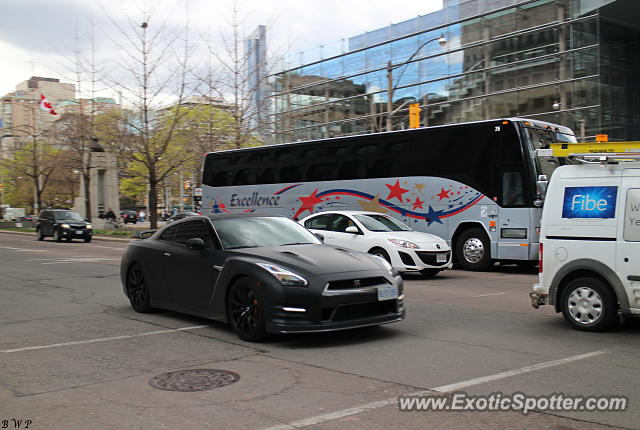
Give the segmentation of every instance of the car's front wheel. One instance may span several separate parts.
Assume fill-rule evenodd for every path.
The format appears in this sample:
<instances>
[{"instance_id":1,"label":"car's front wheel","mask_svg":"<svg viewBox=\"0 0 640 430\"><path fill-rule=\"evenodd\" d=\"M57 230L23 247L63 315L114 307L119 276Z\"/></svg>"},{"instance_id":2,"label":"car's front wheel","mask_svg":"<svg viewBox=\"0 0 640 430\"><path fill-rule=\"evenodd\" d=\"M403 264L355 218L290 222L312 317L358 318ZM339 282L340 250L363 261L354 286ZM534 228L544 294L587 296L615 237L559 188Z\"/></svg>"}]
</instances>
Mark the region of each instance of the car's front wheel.
<instances>
[{"instance_id":1,"label":"car's front wheel","mask_svg":"<svg viewBox=\"0 0 640 430\"><path fill-rule=\"evenodd\" d=\"M367 253L383 258L388 262L391 263L391 259L388 253L382 248L377 247L372 249Z\"/></svg>"},{"instance_id":2,"label":"car's front wheel","mask_svg":"<svg viewBox=\"0 0 640 430\"><path fill-rule=\"evenodd\" d=\"M243 340L256 342L264 340L266 336L264 307L264 302L252 284L249 278L242 278L232 286L227 299L227 317L232 328L237 335Z\"/></svg>"},{"instance_id":3,"label":"car's front wheel","mask_svg":"<svg viewBox=\"0 0 640 430\"><path fill-rule=\"evenodd\" d=\"M43 241L45 236L43 235L41 227L36 230L36 237L38 241Z\"/></svg>"},{"instance_id":4,"label":"car's front wheel","mask_svg":"<svg viewBox=\"0 0 640 430\"><path fill-rule=\"evenodd\" d=\"M145 278L142 267L139 263L135 263L129 269L126 280L127 293L131 304L135 311L141 313L148 313L152 311L150 300L150 295L149 286Z\"/></svg>"},{"instance_id":5,"label":"car's front wheel","mask_svg":"<svg viewBox=\"0 0 640 430\"><path fill-rule=\"evenodd\" d=\"M62 240L62 235L59 229L60 228L55 228L54 231L53 235L53 239L57 242L61 242Z\"/></svg>"},{"instance_id":6,"label":"car's front wheel","mask_svg":"<svg viewBox=\"0 0 640 430\"><path fill-rule=\"evenodd\" d=\"M611 328L616 324L618 310L617 301L615 295L612 291L602 280L592 277L580 277L569 282L563 292L562 297L562 312L565 319L572 327L578 330L589 331L603 331Z\"/></svg>"},{"instance_id":7,"label":"car's front wheel","mask_svg":"<svg viewBox=\"0 0 640 430\"><path fill-rule=\"evenodd\" d=\"M92 241L92 238L90 237L85 237L84 240L85 243L88 243Z\"/></svg>"}]
</instances>

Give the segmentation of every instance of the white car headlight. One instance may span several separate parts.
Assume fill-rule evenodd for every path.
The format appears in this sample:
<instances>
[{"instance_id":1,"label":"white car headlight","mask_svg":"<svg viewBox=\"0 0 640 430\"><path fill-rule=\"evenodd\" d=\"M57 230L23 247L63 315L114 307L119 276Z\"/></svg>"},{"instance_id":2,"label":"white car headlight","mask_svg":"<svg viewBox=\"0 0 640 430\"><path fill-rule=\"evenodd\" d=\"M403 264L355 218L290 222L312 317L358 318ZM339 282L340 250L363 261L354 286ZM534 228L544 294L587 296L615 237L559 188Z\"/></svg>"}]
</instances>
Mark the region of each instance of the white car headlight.
<instances>
[{"instance_id":1,"label":"white car headlight","mask_svg":"<svg viewBox=\"0 0 640 430\"><path fill-rule=\"evenodd\" d=\"M65 229L71 228L70 227L70 225L68 224L61 224L61 227Z\"/></svg>"},{"instance_id":2,"label":"white car headlight","mask_svg":"<svg viewBox=\"0 0 640 430\"><path fill-rule=\"evenodd\" d=\"M420 247L414 243L406 240L398 239L388 239L390 242L399 247L405 248L409 248L416 249Z\"/></svg>"},{"instance_id":3,"label":"white car headlight","mask_svg":"<svg viewBox=\"0 0 640 430\"><path fill-rule=\"evenodd\" d=\"M285 286L300 287L304 287L308 285L308 281L301 276L281 267L268 263L257 263L258 265L266 270L274 276L281 284Z\"/></svg>"},{"instance_id":4,"label":"white car headlight","mask_svg":"<svg viewBox=\"0 0 640 430\"><path fill-rule=\"evenodd\" d=\"M92 229L92 224L87 224L86 227L86 229Z\"/></svg>"}]
</instances>

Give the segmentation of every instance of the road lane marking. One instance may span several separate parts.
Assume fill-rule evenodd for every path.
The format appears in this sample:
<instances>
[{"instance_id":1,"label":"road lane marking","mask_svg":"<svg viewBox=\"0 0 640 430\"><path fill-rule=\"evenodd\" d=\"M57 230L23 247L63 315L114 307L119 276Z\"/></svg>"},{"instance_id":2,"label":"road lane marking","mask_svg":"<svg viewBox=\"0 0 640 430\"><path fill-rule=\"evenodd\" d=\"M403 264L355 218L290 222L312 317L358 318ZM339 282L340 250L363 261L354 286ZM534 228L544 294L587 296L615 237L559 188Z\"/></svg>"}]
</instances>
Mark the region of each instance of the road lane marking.
<instances>
[{"instance_id":1,"label":"road lane marking","mask_svg":"<svg viewBox=\"0 0 640 430\"><path fill-rule=\"evenodd\" d=\"M514 294L523 294L520 292L502 292L500 293L495 293L483 294L471 296L468 298L475 298L486 297L503 295Z\"/></svg>"},{"instance_id":2,"label":"road lane marking","mask_svg":"<svg viewBox=\"0 0 640 430\"><path fill-rule=\"evenodd\" d=\"M521 368L463 381L456 383L441 386L430 389L407 394L407 396L415 396L429 394L433 394L434 392L447 393L477 385L527 373L533 372L539 370L558 366L607 353L610 351L604 349L588 353L571 356L564 358L522 367ZM264 428L261 430L290 430L302 428L341 418L392 405L397 404L399 398L395 397L388 399L374 402L308 418Z\"/></svg>"},{"instance_id":3,"label":"road lane marking","mask_svg":"<svg viewBox=\"0 0 640 430\"><path fill-rule=\"evenodd\" d=\"M127 248L125 247L121 248L105 246L95 245L92 247L97 248L110 249L112 250L123 251Z\"/></svg>"},{"instance_id":4,"label":"road lane marking","mask_svg":"<svg viewBox=\"0 0 640 430\"><path fill-rule=\"evenodd\" d=\"M92 257L59 257L55 258L44 258L24 260L27 262L33 262L38 261L42 264L58 264L81 263L86 262L109 261L119 261L120 258L93 257Z\"/></svg>"},{"instance_id":5,"label":"road lane marking","mask_svg":"<svg viewBox=\"0 0 640 430\"><path fill-rule=\"evenodd\" d=\"M4 350L0 350L0 353L11 353L34 350L54 348L64 346L77 345L125 339L162 334L171 333L210 327L209 325L200 325L198 326L192 326L175 329L161 330L131 335L126 335L101 338L78 341L74 341L54 344L27 347Z\"/></svg>"}]
</instances>

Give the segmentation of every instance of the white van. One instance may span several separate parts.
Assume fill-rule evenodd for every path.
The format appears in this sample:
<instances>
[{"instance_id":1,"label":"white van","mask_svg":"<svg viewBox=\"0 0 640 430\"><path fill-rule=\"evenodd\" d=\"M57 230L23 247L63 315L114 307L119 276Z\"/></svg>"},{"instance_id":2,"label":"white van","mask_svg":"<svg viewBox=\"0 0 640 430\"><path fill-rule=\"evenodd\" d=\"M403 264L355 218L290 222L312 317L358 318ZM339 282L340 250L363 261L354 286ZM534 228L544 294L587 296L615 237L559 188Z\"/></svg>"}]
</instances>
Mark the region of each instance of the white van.
<instances>
[{"instance_id":1,"label":"white van","mask_svg":"<svg viewBox=\"0 0 640 430\"><path fill-rule=\"evenodd\" d=\"M541 305L553 305L557 312L562 312L566 321L576 330L601 331L612 327L618 322L619 313L625 316L640 315L640 162L629 161L640 157L640 149L633 155L626 144L625 154L590 154L582 161L597 160L596 164L567 165L557 168L553 174L547 190L541 222L539 280L530 295L533 307L537 308ZM573 144L574 148L589 144Z\"/></svg>"}]
</instances>

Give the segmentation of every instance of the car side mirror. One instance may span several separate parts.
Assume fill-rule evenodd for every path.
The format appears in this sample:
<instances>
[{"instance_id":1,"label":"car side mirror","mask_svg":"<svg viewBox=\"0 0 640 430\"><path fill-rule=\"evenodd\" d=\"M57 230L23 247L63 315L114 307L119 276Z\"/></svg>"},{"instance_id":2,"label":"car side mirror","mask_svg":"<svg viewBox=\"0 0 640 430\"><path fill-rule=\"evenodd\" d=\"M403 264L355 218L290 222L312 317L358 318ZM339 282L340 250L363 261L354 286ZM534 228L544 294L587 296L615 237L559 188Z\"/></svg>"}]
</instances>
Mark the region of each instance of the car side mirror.
<instances>
[{"instance_id":1,"label":"car side mirror","mask_svg":"<svg viewBox=\"0 0 640 430\"><path fill-rule=\"evenodd\" d=\"M359 233L358 232L358 228L355 226L350 226L345 229L345 232L355 234Z\"/></svg>"},{"instance_id":2,"label":"car side mirror","mask_svg":"<svg viewBox=\"0 0 640 430\"><path fill-rule=\"evenodd\" d=\"M319 233L314 233L315 236L323 242L325 238L323 234Z\"/></svg>"},{"instance_id":3,"label":"car side mirror","mask_svg":"<svg viewBox=\"0 0 640 430\"><path fill-rule=\"evenodd\" d=\"M194 250L198 250L200 251L205 249L205 242L200 238L191 238L186 241L186 245L189 249Z\"/></svg>"}]
</instances>

